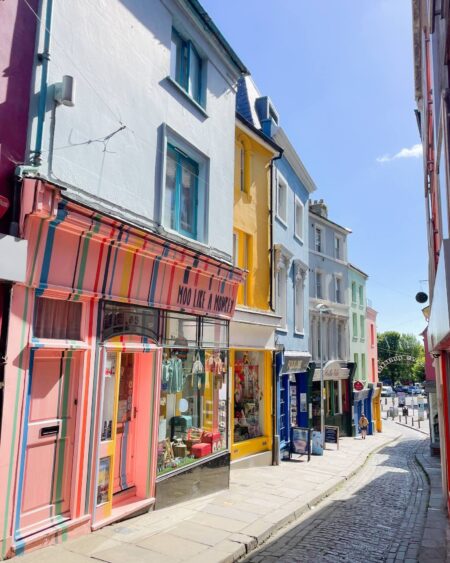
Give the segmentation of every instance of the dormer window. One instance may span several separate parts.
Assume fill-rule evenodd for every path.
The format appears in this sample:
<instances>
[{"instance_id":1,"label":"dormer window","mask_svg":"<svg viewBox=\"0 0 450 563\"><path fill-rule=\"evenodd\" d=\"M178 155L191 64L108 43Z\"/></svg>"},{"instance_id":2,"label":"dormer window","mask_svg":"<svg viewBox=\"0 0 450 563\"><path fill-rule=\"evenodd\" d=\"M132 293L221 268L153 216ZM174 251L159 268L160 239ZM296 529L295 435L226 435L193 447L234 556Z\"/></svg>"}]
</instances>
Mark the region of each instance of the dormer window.
<instances>
[{"instance_id":1,"label":"dormer window","mask_svg":"<svg viewBox=\"0 0 450 563\"><path fill-rule=\"evenodd\" d=\"M174 29L172 29L171 46L171 68L170 77L176 82L198 103L202 105L202 60L191 41L185 39Z\"/></svg>"}]
</instances>

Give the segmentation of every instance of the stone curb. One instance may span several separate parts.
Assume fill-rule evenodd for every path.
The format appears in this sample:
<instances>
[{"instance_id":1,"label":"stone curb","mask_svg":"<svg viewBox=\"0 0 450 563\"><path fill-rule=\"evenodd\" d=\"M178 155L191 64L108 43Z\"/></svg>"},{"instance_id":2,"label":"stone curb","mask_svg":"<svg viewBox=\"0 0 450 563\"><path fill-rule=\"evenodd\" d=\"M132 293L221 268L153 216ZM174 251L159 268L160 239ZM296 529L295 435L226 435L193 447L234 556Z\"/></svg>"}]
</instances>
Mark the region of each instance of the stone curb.
<instances>
[{"instance_id":1,"label":"stone curb","mask_svg":"<svg viewBox=\"0 0 450 563\"><path fill-rule=\"evenodd\" d=\"M348 474L340 476L339 481L319 494L304 505L293 511L275 523L261 522L262 524L266 524L256 536L244 531L242 533L250 539L241 542L237 539L231 541L237 541L241 547L228 555L219 563L232 563L246 557L251 553L261 546L273 535L284 527L313 509L317 505L335 492L346 482L357 475L361 471L368 461L370 457L382 449L398 440L403 434L397 434L382 444L379 445L368 453L364 455L359 456L359 459L363 458L357 467ZM245 547L245 553L242 552L242 547Z\"/></svg>"},{"instance_id":2,"label":"stone curb","mask_svg":"<svg viewBox=\"0 0 450 563\"><path fill-rule=\"evenodd\" d=\"M427 436L430 434L420 429L413 426L408 425L394 420L394 422L398 425L408 428L417 432L419 432Z\"/></svg>"}]
</instances>

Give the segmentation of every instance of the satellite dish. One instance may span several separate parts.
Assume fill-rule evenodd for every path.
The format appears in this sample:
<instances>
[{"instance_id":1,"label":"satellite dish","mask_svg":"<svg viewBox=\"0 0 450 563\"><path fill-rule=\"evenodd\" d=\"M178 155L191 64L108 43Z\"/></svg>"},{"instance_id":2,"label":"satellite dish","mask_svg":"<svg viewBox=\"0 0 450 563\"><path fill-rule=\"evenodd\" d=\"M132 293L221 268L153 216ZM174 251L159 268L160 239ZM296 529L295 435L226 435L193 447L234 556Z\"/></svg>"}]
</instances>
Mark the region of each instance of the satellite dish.
<instances>
[{"instance_id":1,"label":"satellite dish","mask_svg":"<svg viewBox=\"0 0 450 563\"><path fill-rule=\"evenodd\" d=\"M415 298L417 302L422 304L428 301L428 296L426 293L422 292L418 292Z\"/></svg>"}]
</instances>

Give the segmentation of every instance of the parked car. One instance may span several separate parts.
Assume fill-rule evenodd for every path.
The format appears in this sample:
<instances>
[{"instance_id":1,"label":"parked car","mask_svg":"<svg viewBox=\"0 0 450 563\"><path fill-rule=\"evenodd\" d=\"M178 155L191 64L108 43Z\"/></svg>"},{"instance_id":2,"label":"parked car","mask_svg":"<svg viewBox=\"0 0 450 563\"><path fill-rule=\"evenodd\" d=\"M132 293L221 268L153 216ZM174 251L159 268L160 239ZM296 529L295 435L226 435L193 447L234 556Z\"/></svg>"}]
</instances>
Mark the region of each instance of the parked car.
<instances>
[{"instance_id":1,"label":"parked car","mask_svg":"<svg viewBox=\"0 0 450 563\"><path fill-rule=\"evenodd\" d=\"M395 395L395 393L391 385L384 385L382 386L381 395L383 397L391 397Z\"/></svg>"},{"instance_id":2,"label":"parked car","mask_svg":"<svg viewBox=\"0 0 450 563\"><path fill-rule=\"evenodd\" d=\"M408 387L404 385L398 385L394 387L394 389L396 393L406 393L408 389Z\"/></svg>"},{"instance_id":3,"label":"parked car","mask_svg":"<svg viewBox=\"0 0 450 563\"><path fill-rule=\"evenodd\" d=\"M412 385L408 387L408 391L407 392L412 395L417 395L422 393L422 391L420 387L413 385Z\"/></svg>"}]
</instances>

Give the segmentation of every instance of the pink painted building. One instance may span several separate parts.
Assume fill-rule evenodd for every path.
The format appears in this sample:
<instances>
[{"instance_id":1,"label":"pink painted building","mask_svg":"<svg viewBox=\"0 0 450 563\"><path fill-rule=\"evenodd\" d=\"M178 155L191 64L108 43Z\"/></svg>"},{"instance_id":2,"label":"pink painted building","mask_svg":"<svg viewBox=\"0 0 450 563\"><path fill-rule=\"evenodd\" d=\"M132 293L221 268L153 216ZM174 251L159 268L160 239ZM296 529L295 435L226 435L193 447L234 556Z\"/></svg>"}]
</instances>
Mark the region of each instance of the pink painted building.
<instances>
[{"instance_id":1,"label":"pink painted building","mask_svg":"<svg viewBox=\"0 0 450 563\"><path fill-rule=\"evenodd\" d=\"M366 312L367 355L368 361L368 382L376 384L378 381L378 363L377 340L377 333L376 324L377 312L371 307L367 305Z\"/></svg>"}]
</instances>

